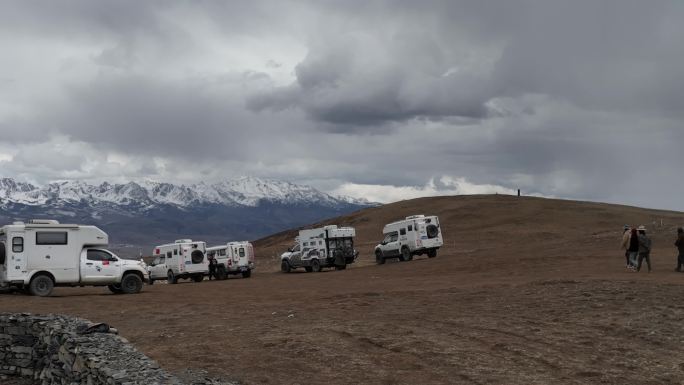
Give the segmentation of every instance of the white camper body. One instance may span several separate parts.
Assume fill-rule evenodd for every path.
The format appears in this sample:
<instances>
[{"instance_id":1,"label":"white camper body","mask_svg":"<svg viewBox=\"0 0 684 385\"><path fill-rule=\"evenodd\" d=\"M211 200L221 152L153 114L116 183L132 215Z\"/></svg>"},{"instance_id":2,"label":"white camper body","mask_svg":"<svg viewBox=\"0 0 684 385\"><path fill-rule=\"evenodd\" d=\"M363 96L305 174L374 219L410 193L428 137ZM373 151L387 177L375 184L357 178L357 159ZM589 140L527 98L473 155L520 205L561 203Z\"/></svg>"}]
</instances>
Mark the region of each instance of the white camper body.
<instances>
[{"instance_id":1,"label":"white camper body","mask_svg":"<svg viewBox=\"0 0 684 385\"><path fill-rule=\"evenodd\" d=\"M375 247L376 263L383 264L387 258L398 258L403 261L407 261L412 260L413 256L427 254L428 257L432 258L436 257L438 249L443 245L442 230L437 216L413 215L403 220L391 223L386 225L383 230L384 238L382 242Z\"/></svg>"},{"instance_id":2,"label":"white camper body","mask_svg":"<svg viewBox=\"0 0 684 385\"><path fill-rule=\"evenodd\" d=\"M149 267L150 281L152 283L156 280L165 279L172 284L176 284L179 279L191 279L197 282L201 282L208 273L208 261L206 257L206 243L202 241L193 241L190 239L177 240L173 243L156 246L153 254L156 258Z\"/></svg>"},{"instance_id":3,"label":"white camper body","mask_svg":"<svg viewBox=\"0 0 684 385\"><path fill-rule=\"evenodd\" d=\"M295 244L281 255L281 271L287 272L303 266L307 272L316 272L325 267L334 267L339 270L344 270L348 264L353 263L358 256L358 252L354 248L355 229L351 227L339 227L335 225L328 225L320 228L301 230L295 240Z\"/></svg>"},{"instance_id":4,"label":"white camper body","mask_svg":"<svg viewBox=\"0 0 684 385\"><path fill-rule=\"evenodd\" d=\"M147 272L138 261L123 260L104 248L108 245L108 235L100 229L94 226L70 224L61 224L54 220L33 220L28 223L18 222L0 228L0 287L12 286L22 289L28 289L32 294L45 296L50 294L54 286L109 286L114 293L124 292L128 293L139 292L142 288L142 283L147 277ZM133 274L133 278L127 279L121 284L127 274Z\"/></svg>"},{"instance_id":5,"label":"white camper body","mask_svg":"<svg viewBox=\"0 0 684 385\"><path fill-rule=\"evenodd\" d=\"M225 245L211 247L207 248L207 258L216 258L216 275L218 279L225 279L229 275L235 275L240 274L244 278L249 278L252 272L255 268L255 257L253 245L247 241L238 241L234 242L229 242Z\"/></svg>"}]
</instances>

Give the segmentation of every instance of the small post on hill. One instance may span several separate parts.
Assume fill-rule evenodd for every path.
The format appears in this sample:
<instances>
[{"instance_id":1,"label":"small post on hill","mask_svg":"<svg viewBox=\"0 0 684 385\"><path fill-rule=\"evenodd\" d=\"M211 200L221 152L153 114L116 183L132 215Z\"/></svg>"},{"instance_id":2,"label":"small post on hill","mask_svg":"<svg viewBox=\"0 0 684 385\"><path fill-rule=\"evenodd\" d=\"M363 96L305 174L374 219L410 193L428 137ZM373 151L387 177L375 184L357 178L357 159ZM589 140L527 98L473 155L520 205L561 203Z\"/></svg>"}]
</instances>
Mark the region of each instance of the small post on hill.
<instances>
[{"instance_id":1,"label":"small post on hill","mask_svg":"<svg viewBox=\"0 0 684 385\"><path fill-rule=\"evenodd\" d=\"M517 189L517 196L520 197L521 193L520 194L520 189Z\"/></svg>"}]
</instances>

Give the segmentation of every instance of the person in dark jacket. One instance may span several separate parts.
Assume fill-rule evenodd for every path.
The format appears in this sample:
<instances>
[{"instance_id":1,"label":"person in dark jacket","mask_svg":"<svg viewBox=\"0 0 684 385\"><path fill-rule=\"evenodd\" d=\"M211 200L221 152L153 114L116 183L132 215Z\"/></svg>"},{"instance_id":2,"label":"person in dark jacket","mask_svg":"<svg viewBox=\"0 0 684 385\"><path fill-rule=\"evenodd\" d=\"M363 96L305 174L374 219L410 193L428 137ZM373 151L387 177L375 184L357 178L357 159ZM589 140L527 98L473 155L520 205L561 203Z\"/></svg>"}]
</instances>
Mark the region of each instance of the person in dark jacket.
<instances>
[{"instance_id":1,"label":"person in dark jacket","mask_svg":"<svg viewBox=\"0 0 684 385\"><path fill-rule=\"evenodd\" d=\"M646 260L648 267L648 272L650 273L652 269L651 268L650 256L651 246L651 240L646 234L646 228L643 226L639 226L638 231L639 235L638 236L639 251L637 268L637 272L640 271L641 266L644 259Z\"/></svg>"},{"instance_id":2,"label":"person in dark jacket","mask_svg":"<svg viewBox=\"0 0 684 385\"><path fill-rule=\"evenodd\" d=\"M629 240L629 245L628 249L629 255L629 262L628 269L633 270L637 267L637 260L639 252L639 242L637 230L636 228L632 228Z\"/></svg>"},{"instance_id":3,"label":"person in dark jacket","mask_svg":"<svg viewBox=\"0 0 684 385\"><path fill-rule=\"evenodd\" d=\"M678 249L678 254L676 271L681 273L684 262L684 229L680 226L677 230L678 235L676 240L674 244Z\"/></svg>"},{"instance_id":4,"label":"person in dark jacket","mask_svg":"<svg viewBox=\"0 0 684 385\"><path fill-rule=\"evenodd\" d=\"M217 262L214 255L209 253L208 257L209 267L209 280L212 280L212 277L217 279L216 270Z\"/></svg>"}]
</instances>

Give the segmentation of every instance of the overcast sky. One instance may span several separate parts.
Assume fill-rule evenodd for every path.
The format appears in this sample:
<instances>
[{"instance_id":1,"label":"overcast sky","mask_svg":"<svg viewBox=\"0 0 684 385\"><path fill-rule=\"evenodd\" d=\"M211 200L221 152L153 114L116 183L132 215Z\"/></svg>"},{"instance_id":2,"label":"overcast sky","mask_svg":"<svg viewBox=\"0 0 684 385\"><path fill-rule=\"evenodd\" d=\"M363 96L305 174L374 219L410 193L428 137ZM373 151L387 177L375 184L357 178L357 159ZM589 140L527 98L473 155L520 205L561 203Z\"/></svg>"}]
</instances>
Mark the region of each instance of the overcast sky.
<instances>
[{"instance_id":1,"label":"overcast sky","mask_svg":"<svg viewBox=\"0 0 684 385\"><path fill-rule=\"evenodd\" d=\"M251 175L314 185L324 191L386 201L424 195L522 190L549 196L605 201L684 210L684 2L615 0L387 1L7 1L0 1L0 175L41 183L57 179L128 181L142 178L188 183Z\"/></svg>"}]
</instances>

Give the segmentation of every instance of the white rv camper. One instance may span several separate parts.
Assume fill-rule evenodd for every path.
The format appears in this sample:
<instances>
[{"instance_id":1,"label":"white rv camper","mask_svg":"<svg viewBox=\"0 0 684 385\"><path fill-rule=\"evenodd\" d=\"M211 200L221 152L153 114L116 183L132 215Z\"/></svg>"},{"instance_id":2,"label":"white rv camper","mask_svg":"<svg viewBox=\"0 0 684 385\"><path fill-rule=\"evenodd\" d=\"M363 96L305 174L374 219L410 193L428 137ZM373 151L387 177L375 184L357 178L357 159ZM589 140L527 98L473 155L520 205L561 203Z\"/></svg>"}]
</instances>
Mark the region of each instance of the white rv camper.
<instances>
[{"instance_id":1,"label":"white rv camper","mask_svg":"<svg viewBox=\"0 0 684 385\"><path fill-rule=\"evenodd\" d=\"M344 270L348 264L353 263L358 256L358 252L354 248L355 229L351 227L338 227L334 225L324 226L324 227L299 231L299 235L295 240L295 244L281 255L281 271L287 272L303 266L307 272L317 272L326 267L334 267L338 270Z\"/></svg>"},{"instance_id":2,"label":"white rv camper","mask_svg":"<svg viewBox=\"0 0 684 385\"><path fill-rule=\"evenodd\" d=\"M375 247L376 262L379 264L384 264L386 259L393 258L398 258L402 261L410 261L416 255L427 254L428 258L433 258L437 256L437 251L443 244L442 231L439 220L437 216L414 215L406 217L406 219L391 223L386 225L383 230L384 238L382 242Z\"/></svg>"},{"instance_id":3,"label":"white rv camper","mask_svg":"<svg viewBox=\"0 0 684 385\"><path fill-rule=\"evenodd\" d=\"M0 287L14 287L28 290L31 294L39 296L49 296L55 286L108 286L113 293L138 293L142 288L143 282L147 277L147 273L141 262L122 259L104 248L108 245L108 235L97 227L72 224L62 224L54 220L32 220L27 223L17 222L0 228Z\"/></svg>"},{"instance_id":4,"label":"white rv camper","mask_svg":"<svg viewBox=\"0 0 684 385\"><path fill-rule=\"evenodd\" d=\"M255 259L253 245L247 241L240 241L238 242L230 242L224 245L207 248L207 256L215 258L217 263L216 272L218 279L226 279L228 275L234 275L241 274L243 278L249 278L251 275L251 271L255 269Z\"/></svg>"},{"instance_id":5,"label":"white rv camper","mask_svg":"<svg viewBox=\"0 0 684 385\"><path fill-rule=\"evenodd\" d=\"M149 267L150 279L150 284L156 280L165 279L171 284L176 284L179 279L191 279L197 282L201 282L208 273L208 261L205 255L206 251L206 243L202 241L193 241L190 239L182 239L170 244L161 245L154 247L154 253L155 259Z\"/></svg>"}]
</instances>

